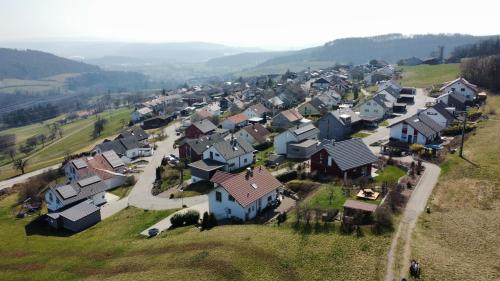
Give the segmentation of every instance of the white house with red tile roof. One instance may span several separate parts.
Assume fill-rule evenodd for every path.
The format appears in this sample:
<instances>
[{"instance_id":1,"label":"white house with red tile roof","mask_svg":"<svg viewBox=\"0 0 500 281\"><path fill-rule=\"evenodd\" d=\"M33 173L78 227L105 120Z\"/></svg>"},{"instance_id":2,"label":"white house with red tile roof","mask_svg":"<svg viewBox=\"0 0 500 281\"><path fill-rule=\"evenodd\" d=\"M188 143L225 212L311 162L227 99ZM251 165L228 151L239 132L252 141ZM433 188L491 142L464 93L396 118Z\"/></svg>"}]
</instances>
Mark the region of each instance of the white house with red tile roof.
<instances>
[{"instance_id":1,"label":"white house with red tile roof","mask_svg":"<svg viewBox=\"0 0 500 281\"><path fill-rule=\"evenodd\" d=\"M247 125L249 119L247 115L243 113L240 113L229 117L225 120L222 123L222 127L223 129L232 130L243 127L243 126Z\"/></svg>"},{"instance_id":2,"label":"white house with red tile roof","mask_svg":"<svg viewBox=\"0 0 500 281\"><path fill-rule=\"evenodd\" d=\"M451 91L459 94L463 96L467 101L471 101L475 100L476 97L478 92L478 88L477 85L471 83L465 79L461 77L458 78L452 81L446 83L441 87L440 91L444 93L450 92Z\"/></svg>"},{"instance_id":3,"label":"white house with red tile roof","mask_svg":"<svg viewBox=\"0 0 500 281\"><path fill-rule=\"evenodd\" d=\"M267 206L277 199L278 193L278 189L282 187L282 183L263 167L257 167L253 169L248 168L247 171L237 174L231 174L217 170L211 180L214 184L214 189L208 194L209 200L209 212L214 214L218 220L234 218L238 218L244 221L250 220L254 218Z\"/></svg>"}]
</instances>

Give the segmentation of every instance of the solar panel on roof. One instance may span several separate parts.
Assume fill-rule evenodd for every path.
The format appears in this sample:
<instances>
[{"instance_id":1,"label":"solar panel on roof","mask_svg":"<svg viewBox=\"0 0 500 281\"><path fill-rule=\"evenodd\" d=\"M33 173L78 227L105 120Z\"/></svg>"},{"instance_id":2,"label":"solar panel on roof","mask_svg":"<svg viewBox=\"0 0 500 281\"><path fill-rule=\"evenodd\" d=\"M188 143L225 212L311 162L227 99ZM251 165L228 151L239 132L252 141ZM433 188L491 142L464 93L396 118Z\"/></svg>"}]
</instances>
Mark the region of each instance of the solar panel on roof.
<instances>
[{"instance_id":1,"label":"solar panel on roof","mask_svg":"<svg viewBox=\"0 0 500 281\"><path fill-rule=\"evenodd\" d=\"M57 192L64 198L62 199L67 199L77 195L77 193L72 186L68 185L63 185L65 186L60 186L56 188Z\"/></svg>"},{"instance_id":2,"label":"solar panel on roof","mask_svg":"<svg viewBox=\"0 0 500 281\"><path fill-rule=\"evenodd\" d=\"M76 168L79 169L86 168L88 166L86 162L82 159L76 159L72 161Z\"/></svg>"},{"instance_id":3,"label":"solar panel on roof","mask_svg":"<svg viewBox=\"0 0 500 281\"><path fill-rule=\"evenodd\" d=\"M97 176L90 176L92 177L85 178L78 181L78 184L82 187L90 185L98 182L102 180Z\"/></svg>"},{"instance_id":4,"label":"solar panel on roof","mask_svg":"<svg viewBox=\"0 0 500 281\"><path fill-rule=\"evenodd\" d=\"M124 163L120 157L115 153L112 151L106 151L108 152L104 152L103 155L104 157L113 168L119 167L124 165Z\"/></svg>"}]
</instances>

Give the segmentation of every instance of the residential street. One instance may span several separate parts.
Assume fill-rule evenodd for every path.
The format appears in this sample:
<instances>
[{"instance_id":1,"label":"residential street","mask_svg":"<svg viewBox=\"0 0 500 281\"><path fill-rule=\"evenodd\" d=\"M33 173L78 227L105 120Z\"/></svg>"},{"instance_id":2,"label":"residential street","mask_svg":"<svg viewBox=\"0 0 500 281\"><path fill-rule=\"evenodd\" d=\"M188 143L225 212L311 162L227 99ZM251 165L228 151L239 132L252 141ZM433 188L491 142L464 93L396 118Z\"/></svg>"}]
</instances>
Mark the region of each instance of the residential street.
<instances>
[{"instance_id":1,"label":"residential street","mask_svg":"<svg viewBox=\"0 0 500 281\"><path fill-rule=\"evenodd\" d=\"M418 109L424 107L427 102L433 100L432 98L428 97L424 89L418 88L415 97L415 103L407 106L407 112L402 115L392 118L387 120L390 125L405 119L417 113ZM378 127L374 133L362 139L365 143L365 144L369 145L375 142L389 137L389 129L386 127ZM379 152L379 147L369 147L375 152Z\"/></svg>"},{"instance_id":2,"label":"residential street","mask_svg":"<svg viewBox=\"0 0 500 281\"><path fill-rule=\"evenodd\" d=\"M57 169L60 167L60 163L52 166L45 168L37 170L9 179L0 182L0 190L10 187L15 184L24 182L25 181L29 178L43 173L49 170Z\"/></svg>"},{"instance_id":3,"label":"residential street","mask_svg":"<svg viewBox=\"0 0 500 281\"><path fill-rule=\"evenodd\" d=\"M174 141L176 138L175 128L180 125L176 122L164 128L164 133L168 136L165 140L157 142L157 148L152 157L148 158L149 163L146 165L137 182L128 196L129 200L129 205L139 208L150 210L161 210L177 208L182 208L182 205L191 206L200 204L205 202L208 200L206 195L191 197L180 199L172 199L153 196L151 192L155 178L156 172L156 167L160 166L162 158L166 155L172 154L176 151L173 147Z\"/></svg>"}]
</instances>

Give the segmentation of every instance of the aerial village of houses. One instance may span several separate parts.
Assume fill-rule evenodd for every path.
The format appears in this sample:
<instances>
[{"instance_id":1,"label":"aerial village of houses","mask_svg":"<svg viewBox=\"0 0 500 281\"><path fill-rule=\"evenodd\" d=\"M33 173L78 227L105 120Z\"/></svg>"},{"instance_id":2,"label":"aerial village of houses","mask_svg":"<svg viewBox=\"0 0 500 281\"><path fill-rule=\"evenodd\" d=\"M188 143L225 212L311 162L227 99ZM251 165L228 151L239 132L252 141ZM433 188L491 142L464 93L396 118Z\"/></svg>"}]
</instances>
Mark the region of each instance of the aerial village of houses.
<instances>
[{"instance_id":1,"label":"aerial village of houses","mask_svg":"<svg viewBox=\"0 0 500 281\"><path fill-rule=\"evenodd\" d=\"M300 197L284 187L287 179L305 175L314 180L330 179L354 186L356 196L347 200L336 219L341 219L358 213L370 215L383 203L386 192L382 186L364 187L363 181L368 181L380 171L391 157L406 157L414 153L416 146L430 157L437 155L452 140L441 133L454 124L460 124L465 109L486 98L477 87L462 78L447 82L430 94L418 89L399 86L395 66L381 62L377 65L339 66L325 69L286 73L282 75L266 75L210 85L198 85L164 93L137 105L130 118L134 125L114 138L97 145L87 154L67 160L63 166L67 183L47 188L44 198L48 206L47 222L53 227L78 232L90 226L130 205L145 208L183 208L213 215L219 223L227 223L272 220L295 207ZM188 170L189 178L165 191L166 195L152 193L155 186L155 172L160 165ZM203 194L181 199L173 197L173 190L178 192L200 183L208 187ZM112 198L107 191L130 183L130 177L135 178L130 195L122 199ZM168 219L152 226L142 233L149 236L169 229L171 225ZM353 75L362 75L362 82L352 82Z\"/></svg>"}]
</instances>

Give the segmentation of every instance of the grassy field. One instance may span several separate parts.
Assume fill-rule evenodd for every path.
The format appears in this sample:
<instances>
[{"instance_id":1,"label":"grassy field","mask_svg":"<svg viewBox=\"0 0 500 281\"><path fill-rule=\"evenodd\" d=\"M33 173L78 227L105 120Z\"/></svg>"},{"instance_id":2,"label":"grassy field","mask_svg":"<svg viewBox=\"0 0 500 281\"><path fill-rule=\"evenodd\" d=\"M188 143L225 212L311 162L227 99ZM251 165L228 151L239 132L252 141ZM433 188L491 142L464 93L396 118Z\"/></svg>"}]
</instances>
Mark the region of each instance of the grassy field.
<instances>
[{"instance_id":1,"label":"grassy field","mask_svg":"<svg viewBox=\"0 0 500 281\"><path fill-rule=\"evenodd\" d=\"M313 194L304 201L304 203L312 208L333 209L337 209L339 210L343 208L343 204L345 203L346 199L341 188L339 186L329 185L323 185Z\"/></svg>"},{"instance_id":2,"label":"grassy field","mask_svg":"<svg viewBox=\"0 0 500 281\"><path fill-rule=\"evenodd\" d=\"M376 183L381 184L385 182L390 183L397 183L398 179L400 178L406 174L406 172L402 169L396 166L391 165L387 165L382 171L377 171L378 175L378 176L374 178L374 179Z\"/></svg>"},{"instance_id":3,"label":"grassy field","mask_svg":"<svg viewBox=\"0 0 500 281\"><path fill-rule=\"evenodd\" d=\"M201 232L194 228L181 228L168 232L157 238L147 239L138 236L139 232L170 213L169 211L155 212L129 208L81 233L66 237L49 236L46 232L26 236L24 227L31 219L14 220L10 207L14 201L12 196L0 201L0 238L4 243L0 250L0 280L133 280L299 280L378 280L384 274L386 252L390 242L390 235L374 236L368 230L363 237L339 234L337 229L328 233L299 234L289 227L272 225L263 226L257 225L220 226L208 231Z\"/></svg>"},{"instance_id":4,"label":"grassy field","mask_svg":"<svg viewBox=\"0 0 500 281\"><path fill-rule=\"evenodd\" d=\"M439 85L447 81L453 80L459 76L459 64L444 64L440 65L427 65L409 66L405 66L401 67L402 71L402 78L400 82L402 86L409 86L423 88L427 88L433 85Z\"/></svg>"},{"instance_id":5,"label":"grassy field","mask_svg":"<svg viewBox=\"0 0 500 281\"><path fill-rule=\"evenodd\" d=\"M440 179L429 202L431 213L422 215L417 226L412 245L413 256L419 259L423 267L423 280L497 280L500 275L500 267L498 263L500 256L500 152L500 142L495 140L500 131L500 116L491 114L489 121L480 123L479 128L465 143L464 152L465 159L460 158L455 154L449 154L442 166L442 171ZM500 97L491 95L488 98L488 107L500 109Z\"/></svg>"},{"instance_id":6,"label":"grassy field","mask_svg":"<svg viewBox=\"0 0 500 281\"><path fill-rule=\"evenodd\" d=\"M66 73L45 78L38 80L7 79L0 80L0 93L14 93L17 91L25 91L33 93L42 92L55 89L60 89L64 88L64 82L67 78L72 77L79 75L79 74Z\"/></svg>"},{"instance_id":7,"label":"grassy field","mask_svg":"<svg viewBox=\"0 0 500 281\"><path fill-rule=\"evenodd\" d=\"M18 157L26 157L29 159L27 172L56 164L62 161L67 153L75 153L87 150L107 137L112 136L124 128L123 123L124 119L126 124L129 119L132 109L124 108L119 109L105 112L99 115L103 118L108 120L102 133L100 138L96 140L92 138L93 124L95 121L95 117L90 117L86 119L81 119L72 123L63 126L64 138L57 138L52 143L48 143L42 148L40 144L37 149L28 155L18 155ZM2 133L13 133L19 136L17 141L37 134L46 131L46 123L42 124L35 124L3 131ZM16 175L18 172L13 169L10 163L0 167L0 179L4 179ZM53 120L48 122L55 122Z\"/></svg>"},{"instance_id":8,"label":"grassy field","mask_svg":"<svg viewBox=\"0 0 500 281\"><path fill-rule=\"evenodd\" d=\"M350 135L352 136L350 137L355 138L364 138L372 134L364 132L357 132Z\"/></svg>"}]
</instances>

